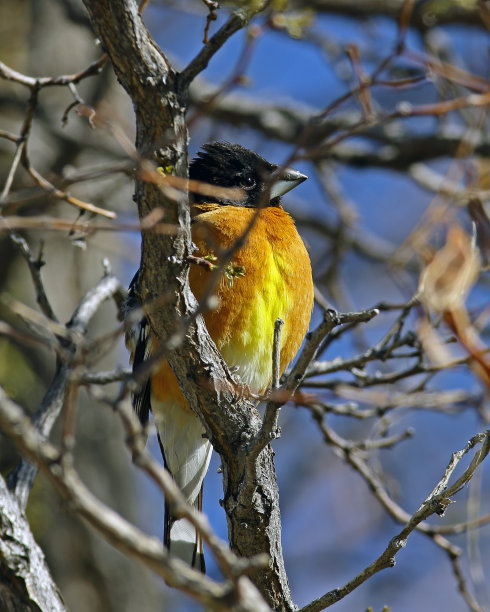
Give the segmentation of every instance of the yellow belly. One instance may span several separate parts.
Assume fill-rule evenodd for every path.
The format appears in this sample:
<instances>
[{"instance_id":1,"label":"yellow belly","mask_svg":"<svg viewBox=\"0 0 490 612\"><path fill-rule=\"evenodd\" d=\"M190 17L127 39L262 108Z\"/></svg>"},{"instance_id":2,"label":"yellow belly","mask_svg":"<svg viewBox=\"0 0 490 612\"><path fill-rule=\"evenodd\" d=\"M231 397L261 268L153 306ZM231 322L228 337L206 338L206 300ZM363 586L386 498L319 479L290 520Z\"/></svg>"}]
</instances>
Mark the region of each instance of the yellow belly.
<instances>
[{"instance_id":1,"label":"yellow belly","mask_svg":"<svg viewBox=\"0 0 490 612\"><path fill-rule=\"evenodd\" d=\"M238 366L240 378L255 392L264 392L271 381L274 322L280 317L284 322L281 335L281 373L298 350L308 326L313 302L313 290L309 257L290 216L280 208L264 209L248 237L245 245L232 256L232 264L244 267L244 276L235 277L231 286L226 278L222 279L217 289L218 309L205 314L205 321L210 334L229 366ZM200 215L207 224L213 236L202 237L197 230L194 237L201 256L216 254L211 244L219 244L225 249L230 248L245 229L255 213L253 209L239 209L238 221L236 207L222 207L217 210ZM209 280L209 272L195 266L190 271L191 287L198 299Z\"/></svg>"},{"instance_id":2,"label":"yellow belly","mask_svg":"<svg viewBox=\"0 0 490 612\"><path fill-rule=\"evenodd\" d=\"M263 392L270 383L272 370L272 355L274 326L277 319L287 320L291 302L281 270L273 256L269 255L264 265L259 282L254 283L254 291L252 295L247 291L241 291L239 287L242 281L246 282L247 269L244 277L236 279L231 287L224 290L228 294L235 290L237 295L232 299L239 300L242 305L240 314L230 325L230 332L217 337L217 345L225 360L231 366L238 366L238 372L243 382L256 392ZM205 316L207 324L214 317L218 318L216 325L219 325L219 312ZM289 325L283 329L281 347L284 347L284 339L289 333Z\"/></svg>"}]
</instances>

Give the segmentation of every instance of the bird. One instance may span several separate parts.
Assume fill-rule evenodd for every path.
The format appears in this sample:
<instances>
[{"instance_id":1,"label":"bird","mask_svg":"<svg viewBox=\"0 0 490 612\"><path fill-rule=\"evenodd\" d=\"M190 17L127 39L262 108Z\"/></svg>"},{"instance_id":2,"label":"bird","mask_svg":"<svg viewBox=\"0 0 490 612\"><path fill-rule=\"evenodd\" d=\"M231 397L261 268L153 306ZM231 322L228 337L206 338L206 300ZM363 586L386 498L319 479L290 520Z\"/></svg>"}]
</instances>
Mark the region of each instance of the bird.
<instances>
[{"instance_id":1,"label":"bird","mask_svg":"<svg viewBox=\"0 0 490 612\"><path fill-rule=\"evenodd\" d=\"M240 145L221 141L205 144L189 165L189 179L215 188L205 190L209 195L191 194L191 233L196 249L194 257L219 265L224 253L231 253L231 261L223 263L223 273L214 290L216 308L204 310L204 318L208 332L227 364L254 394L265 394L271 382L274 325L277 319L283 319L280 341L280 374L296 356L308 329L313 305L313 284L310 258L292 217L281 205L281 196L305 181L307 176L295 170L271 163L255 152ZM188 502L202 510L203 480L209 466L212 449L201 420L190 408L167 361L162 361L133 397L133 407L144 425L152 411L165 467L169 470ZM175 519L165 505L164 543L170 552L204 573L205 569L202 539L187 519ZM136 294L138 272L130 285L126 309L127 320L126 343L130 351L134 371L150 357L157 344L145 317L135 323L130 314L141 307ZM210 282L210 266L190 264L189 285L198 301L205 294ZM218 188L237 188L233 191Z\"/></svg>"}]
</instances>

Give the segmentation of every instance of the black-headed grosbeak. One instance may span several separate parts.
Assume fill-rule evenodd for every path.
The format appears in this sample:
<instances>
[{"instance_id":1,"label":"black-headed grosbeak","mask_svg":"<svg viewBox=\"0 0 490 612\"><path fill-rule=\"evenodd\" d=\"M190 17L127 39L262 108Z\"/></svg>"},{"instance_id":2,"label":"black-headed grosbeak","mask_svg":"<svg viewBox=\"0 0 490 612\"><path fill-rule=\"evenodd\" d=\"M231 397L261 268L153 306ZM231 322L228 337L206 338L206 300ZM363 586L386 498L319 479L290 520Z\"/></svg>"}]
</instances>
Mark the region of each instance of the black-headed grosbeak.
<instances>
[{"instance_id":1,"label":"black-headed grosbeak","mask_svg":"<svg viewBox=\"0 0 490 612\"><path fill-rule=\"evenodd\" d=\"M192 236L197 249L196 256L220 263L220 255L233 247L257 216L242 246L236 250L215 291L217 307L204 314L207 329L229 367L236 368L241 379L254 393L263 394L271 383L274 322L280 317L284 322L280 344L280 368L281 374L298 351L308 327L313 304L313 284L309 256L291 217L281 206L280 197L305 180L306 176L292 169L282 169L242 146L223 142L206 144L190 165L189 178L218 187L237 187L243 190L245 198L234 200L198 195L192 197ZM167 362L163 361L133 400L134 408L144 424L151 409L158 433L164 461L189 503L202 509L202 483L210 462L212 446L204 436L204 426L189 407ZM191 524L184 519L174 520L166 507L164 531L164 542L171 552L204 571L202 543ZM126 340L135 369L151 355L158 343L151 333L147 320L143 319L137 326L128 325ZM189 276L191 289L199 301L208 284L211 273L204 266L191 265ZM131 285L127 311L140 306L135 295L136 275Z\"/></svg>"}]
</instances>

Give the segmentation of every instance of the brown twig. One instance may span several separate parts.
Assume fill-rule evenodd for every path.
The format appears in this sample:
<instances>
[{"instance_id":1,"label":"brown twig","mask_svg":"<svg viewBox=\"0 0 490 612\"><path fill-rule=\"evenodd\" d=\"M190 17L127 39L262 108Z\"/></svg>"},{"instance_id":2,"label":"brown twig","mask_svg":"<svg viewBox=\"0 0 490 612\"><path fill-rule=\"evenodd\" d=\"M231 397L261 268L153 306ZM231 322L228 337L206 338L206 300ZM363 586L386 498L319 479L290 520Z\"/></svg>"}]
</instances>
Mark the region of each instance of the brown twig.
<instances>
[{"instance_id":1,"label":"brown twig","mask_svg":"<svg viewBox=\"0 0 490 612\"><path fill-rule=\"evenodd\" d=\"M88 77L98 74L106 63L108 59L107 54L103 54L99 59L93 62L86 68L80 72L69 75L63 75L55 77L30 77L20 73L10 68L2 62L0 62L0 77L24 85L32 90L52 86L68 86L71 84L76 84Z\"/></svg>"},{"instance_id":2,"label":"brown twig","mask_svg":"<svg viewBox=\"0 0 490 612\"><path fill-rule=\"evenodd\" d=\"M377 572L395 566L395 555L405 546L409 536L426 518L435 513L442 515L451 501L450 498L461 489L463 485L471 479L476 469L485 459L490 449L490 431L474 436L463 449L453 454L444 474L432 492L424 501L419 508L407 521L404 527L397 535L392 538L382 554L354 578L341 587L329 592L302 608L299 612L319 612L340 600ZM459 478L449 487L449 481L456 466L465 454L466 454L478 445L482 445L475 454L469 466ZM456 550L452 553L452 557L458 557Z\"/></svg>"},{"instance_id":3,"label":"brown twig","mask_svg":"<svg viewBox=\"0 0 490 612\"><path fill-rule=\"evenodd\" d=\"M230 17L222 27L215 33L198 54L181 73L179 79L179 84L183 89L187 89L196 76L206 68L209 62L214 55L234 33L243 28L253 16L263 10L264 7L262 2L258 2L256 7L252 10L242 9L234 11Z\"/></svg>"}]
</instances>

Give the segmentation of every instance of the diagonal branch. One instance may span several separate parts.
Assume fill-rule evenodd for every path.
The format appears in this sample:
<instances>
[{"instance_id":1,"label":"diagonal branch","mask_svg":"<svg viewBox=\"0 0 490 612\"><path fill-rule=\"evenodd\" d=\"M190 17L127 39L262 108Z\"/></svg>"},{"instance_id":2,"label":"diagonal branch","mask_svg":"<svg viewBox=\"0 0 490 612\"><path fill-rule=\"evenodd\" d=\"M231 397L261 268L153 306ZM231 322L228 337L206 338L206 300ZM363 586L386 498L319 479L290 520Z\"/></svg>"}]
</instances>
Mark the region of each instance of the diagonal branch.
<instances>
[{"instance_id":1,"label":"diagonal branch","mask_svg":"<svg viewBox=\"0 0 490 612\"><path fill-rule=\"evenodd\" d=\"M179 84L183 91L186 91L189 86L196 76L206 68L210 60L232 35L247 25L249 21L252 17L263 9L265 3L258 3L259 7L254 9L253 11L239 10L234 11L230 17L222 27L215 33L198 54L181 73L179 79Z\"/></svg>"},{"instance_id":2,"label":"diagonal branch","mask_svg":"<svg viewBox=\"0 0 490 612\"><path fill-rule=\"evenodd\" d=\"M484 27L484 22L480 15L480 11L477 2L459 2L437 3L416 2L412 12L410 25L423 31L438 25L454 23L458 25L467 24L479 27ZM358 19L371 18L376 15L388 17L394 19L398 19L405 0L294 0L295 7L303 7L324 13L339 14Z\"/></svg>"},{"instance_id":3,"label":"diagonal branch","mask_svg":"<svg viewBox=\"0 0 490 612\"><path fill-rule=\"evenodd\" d=\"M56 372L51 384L33 418L33 422L43 437L48 436L62 409L70 383L74 365L73 357L90 321L103 301L124 291L119 282L114 276L107 273L97 286L86 294L75 311L70 321L67 325L67 333L71 341L65 338L61 341L65 349L66 358L62 360L58 358ZM8 484L10 489L15 495L21 508L25 509L31 489L37 473L37 467L23 458L20 463L8 477Z\"/></svg>"},{"instance_id":4,"label":"diagonal branch","mask_svg":"<svg viewBox=\"0 0 490 612\"><path fill-rule=\"evenodd\" d=\"M302 608L299 612L318 612L332 605L347 595L377 572L387 568L394 567L396 554L406 545L407 539L417 526L434 513L442 515L447 507L451 502L451 497L459 491L473 476L476 469L484 461L490 450L490 429L483 433L475 435L462 450L458 451L453 454L444 474L432 492L424 501L419 508L410 518L402 530L392 538L381 555L355 577L343 586L329 592ZM454 469L461 459L465 455L477 445L481 445L475 454L469 466L459 478L449 487L449 481Z\"/></svg>"}]
</instances>

